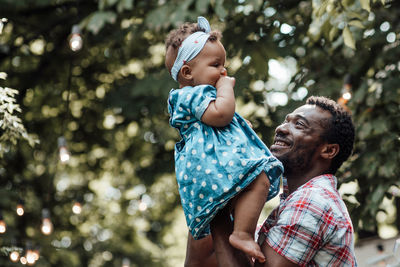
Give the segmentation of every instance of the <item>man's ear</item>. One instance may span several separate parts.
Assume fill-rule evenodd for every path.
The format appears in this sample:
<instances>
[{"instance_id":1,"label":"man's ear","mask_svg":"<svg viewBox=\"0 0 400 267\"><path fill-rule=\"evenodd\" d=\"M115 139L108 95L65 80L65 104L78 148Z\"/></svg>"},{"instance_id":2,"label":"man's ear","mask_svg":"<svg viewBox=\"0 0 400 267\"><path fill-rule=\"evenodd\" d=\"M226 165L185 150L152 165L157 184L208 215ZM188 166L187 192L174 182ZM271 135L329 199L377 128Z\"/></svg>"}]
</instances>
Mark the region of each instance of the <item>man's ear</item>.
<instances>
[{"instance_id":1,"label":"man's ear","mask_svg":"<svg viewBox=\"0 0 400 267\"><path fill-rule=\"evenodd\" d=\"M185 64L184 64L180 70L180 74L182 78L186 80L190 80L192 79L191 68L189 65Z\"/></svg>"},{"instance_id":2,"label":"man's ear","mask_svg":"<svg viewBox=\"0 0 400 267\"><path fill-rule=\"evenodd\" d=\"M325 159L333 159L339 152L339 150L340 148L338 144L325 144L321 151L321 157Z\"/></svg>"}]
</instances>

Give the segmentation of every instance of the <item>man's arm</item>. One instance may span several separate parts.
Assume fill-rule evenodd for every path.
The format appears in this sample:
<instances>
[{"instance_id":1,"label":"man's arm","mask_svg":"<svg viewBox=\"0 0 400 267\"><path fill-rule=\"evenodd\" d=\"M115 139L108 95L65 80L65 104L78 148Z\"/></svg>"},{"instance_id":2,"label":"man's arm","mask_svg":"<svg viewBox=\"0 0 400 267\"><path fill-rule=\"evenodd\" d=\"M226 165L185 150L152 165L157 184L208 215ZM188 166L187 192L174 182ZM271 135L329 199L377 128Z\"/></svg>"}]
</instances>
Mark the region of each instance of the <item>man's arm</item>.
<instances>
[{"instance_id":1,"label":"man's arm","mask_svg":"<svg viewBox=\"0 0 400 267\"><path fill-rule=\"evenodd\" d=\"M185 262L185 267L215 267L219 266L240 267L252 267L253 265L252 261L241 251L231 246L229 242L229 237L233 230L233 224L230 218L228 206L217 214L210 224L212 233L213 234L199 240L194 240L193 236L190 233L188 234L187 251Z\"/></svg>"},{"instance_id":2,"label":"man's arm","mask_svg":"<svg viewBox=\"0 0 400 267\"><path fill-rule=\"evenodd\" d=\"M229 207L227 206L217 214L213 220L210 225L213 239L214 249L217 261L219 265L217 266L242 267L249 267L253 266L251 259L243 252L231 246L229 242L229 237L233 230L233 223L230 218Z\"/></svg>"},{"instance_id":3,"label":"man's arm","mask_svg":"<svg viewBox=\"0 0 400 267\"><path fill-rule=\"evenodd\" d=\"M261 249L262 251L266 257L266 262L260 264L257 260L254 266L255 267L296 267L300 266L296 264L288 260L288 259L281 255L276 252L273 248L269 246L267 242L263 242L262 246L261 244Z\"/></svg>"},{"instance_id":4,"label":"man's arm","mask_svg":"<svg viewBox=\"0 0 400 267\"><path fill-rule=\"evenodd\" d=\"M213 245L213 241L211 235L208 236L199 240L195 240L189 231L188 235L187 248L185 263L184 267L216 267L218 266L215 255Z\"/></svg>"}]
</instances>

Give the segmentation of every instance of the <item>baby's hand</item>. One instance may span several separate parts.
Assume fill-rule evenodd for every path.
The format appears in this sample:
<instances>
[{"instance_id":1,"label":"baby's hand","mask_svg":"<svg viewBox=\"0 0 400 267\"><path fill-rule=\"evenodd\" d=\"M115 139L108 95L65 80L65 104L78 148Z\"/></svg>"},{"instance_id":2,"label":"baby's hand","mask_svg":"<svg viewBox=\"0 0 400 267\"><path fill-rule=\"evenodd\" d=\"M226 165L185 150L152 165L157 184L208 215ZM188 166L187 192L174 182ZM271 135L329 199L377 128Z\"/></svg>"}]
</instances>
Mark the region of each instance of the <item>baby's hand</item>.
<instances>
[{"instance_id":1,"label":"baby's hand","mask_svg":"<svg viewBox=\"0 0 400 267\"><path fill-rule=\"evenodd\" d=\"M218 89L223 86L231 86L233 88L235 84L235 79L234 77L230 77L225 75L226 76L221 76L217 82L216 84L216 88Z\"/></svg>"}]
</instances>

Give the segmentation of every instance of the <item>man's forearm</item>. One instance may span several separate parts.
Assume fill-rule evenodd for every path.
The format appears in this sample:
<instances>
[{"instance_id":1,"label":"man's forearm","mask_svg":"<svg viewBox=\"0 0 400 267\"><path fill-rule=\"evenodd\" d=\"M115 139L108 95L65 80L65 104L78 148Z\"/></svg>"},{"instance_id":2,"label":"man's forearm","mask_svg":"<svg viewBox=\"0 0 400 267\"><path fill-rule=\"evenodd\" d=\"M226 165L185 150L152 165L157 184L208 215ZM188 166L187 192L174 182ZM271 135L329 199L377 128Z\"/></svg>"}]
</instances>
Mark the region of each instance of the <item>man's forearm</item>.
<instances>
[{"instance_id":1,"label":"man's forearm","mask_svg":"<svg viewBox=\"0 0 400 267\"><path fill-rule=\"evenodd\" d=\"M223 209L225 210L220 211L210 224L213 242L214 249L219 266L242 267L249 267L253 266L252 262L248 256L243 252L231 246L229 242L229 237L233 230L233 224L231 220L229 215L228 208Z\"/></svg>"},{"instance_id":2,"label":"man's forearm","mask_svg":"<svg viewBox=\"0 0 400 267\"><path fill-rule=\"evenodd\" d=\"M189 231L188 235L187 248L185 263L184 267L216 267L218 266L215 255L213 247L213 241L211 235L208 236L199 240L194 240L193 236L192 236Z\"/></svg>"}]
</instances>

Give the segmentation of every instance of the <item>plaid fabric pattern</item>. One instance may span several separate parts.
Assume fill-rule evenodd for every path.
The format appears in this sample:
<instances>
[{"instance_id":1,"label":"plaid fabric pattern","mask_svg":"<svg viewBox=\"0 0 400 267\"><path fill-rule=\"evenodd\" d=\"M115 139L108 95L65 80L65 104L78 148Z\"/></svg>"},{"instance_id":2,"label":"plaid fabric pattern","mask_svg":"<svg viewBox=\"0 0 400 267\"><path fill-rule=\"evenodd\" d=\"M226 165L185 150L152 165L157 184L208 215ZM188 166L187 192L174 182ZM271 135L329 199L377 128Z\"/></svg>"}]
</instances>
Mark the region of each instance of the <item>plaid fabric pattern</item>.
<instances>
[{"instance_id":1,"label":"plaid fabric pattern","mask_svg":"<svg viewBox=\"0 0 400 267\"><path fill-rule=\"evenodd\" d=\"M346 207L336 188L337 186L337 179L332 175L323 175L314 178L300 187L290 195L287 194L287 184L285 178L283 183L284 187L284 192L280 195L281 199L280 204L263 223L259 233L259 243L265 241L279 254L300 266L357 266L354 250L353 229L352 223Z\"/></svg>"}]
</instances>

